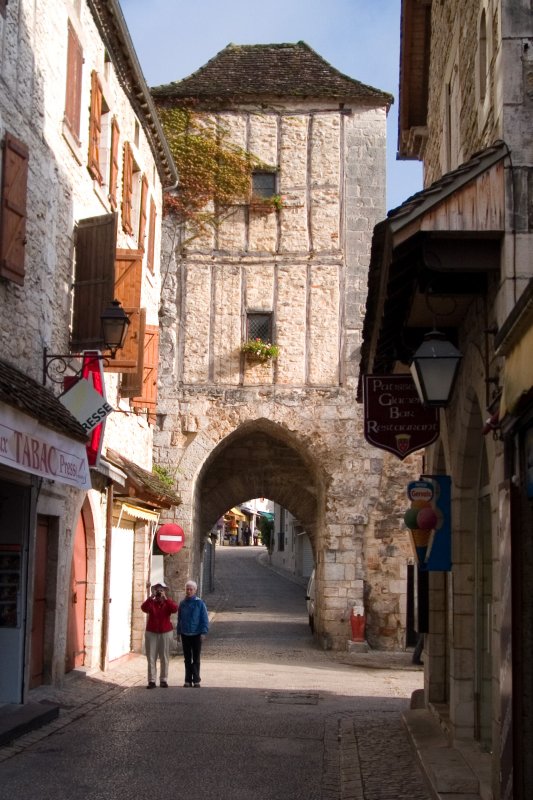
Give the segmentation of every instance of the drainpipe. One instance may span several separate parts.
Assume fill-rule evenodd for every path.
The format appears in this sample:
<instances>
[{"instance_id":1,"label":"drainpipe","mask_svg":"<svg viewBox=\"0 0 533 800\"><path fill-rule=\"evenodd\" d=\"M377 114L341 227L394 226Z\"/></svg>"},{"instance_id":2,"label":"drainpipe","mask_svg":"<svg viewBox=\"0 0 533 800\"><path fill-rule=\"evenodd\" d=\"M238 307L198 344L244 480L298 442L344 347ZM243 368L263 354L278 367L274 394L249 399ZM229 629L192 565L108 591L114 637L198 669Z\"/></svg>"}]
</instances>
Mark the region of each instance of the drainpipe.
<instances>
[{"instance_id":1,"label":"drainpipe","mask_svg":"<svg viewBox=\"0 0 533 800\"><path fill-rule=\"evenodd\" d=\"M113 511L113 484L109 483L107 487L106 524L105 555L103 595L101 650L100 667L102 671L106 671L108 666L108 648L109 626L110 587L111 569L111 554Z\"/></svg>"}]
</instances>

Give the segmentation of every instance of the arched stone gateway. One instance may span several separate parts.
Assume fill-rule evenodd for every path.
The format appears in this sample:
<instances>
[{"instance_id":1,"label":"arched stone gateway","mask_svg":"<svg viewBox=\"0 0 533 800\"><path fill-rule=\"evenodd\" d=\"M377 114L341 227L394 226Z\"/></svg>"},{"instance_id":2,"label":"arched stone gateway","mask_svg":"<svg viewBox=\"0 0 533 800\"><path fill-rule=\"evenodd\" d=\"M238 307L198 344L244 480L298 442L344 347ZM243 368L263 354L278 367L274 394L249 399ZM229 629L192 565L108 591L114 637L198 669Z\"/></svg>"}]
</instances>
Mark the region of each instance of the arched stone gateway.
<instances>
[{"instance_id":1,"label":"arched stone gateway","mask_svg":"<svg viewBox=\"0 0 533 800\"><path fill-rule=\"evenodd\" d=\"M345 650L350 634L350 607L365 602L369 644L393 650L404 644L408 548L406 535L401 533L406 482L419 474L410 456L399 469L386 454L366 444L361 408L356 401L359 353L373 225L385 215L385 134L390 95L340 74L302 41L296 44L229 46L190 78L153 90L158 103L167 108L194 108L200 120L216 121L232 144L253 154L261 165L250 177L250 192L231 207L215 208L216 224L194 233L168 215L163 228L164 275L161 294L158 423L154 436L155 462L173 473L182 502L174 519L185 529L186 543L179 553L166 559L166 577L176 595L189 575L198 580L205 538L216 519L236 503L263 496L278 502L296 516L312 541L317 573L316 633L323 645ZM229 78L246 73L245 95L241 96ZM271 350L267 359L253 357L258 342Z\"/></svg>"},{"instance_id":2,"label":"arched stone gateway","mask_svg":"<svg viewBox=\"0 0 533 800\"><path fill-rule=\"evenodd\" d=\"M266 497L277 502L297 517L311 539L316 560L317 531L319 516L323 517L323 492L321 488L323 476L311 457L303 451L296 437L279 426L263 419L244 424L217 446L206 461L197 481L195 530L206 533L227 509L254 497Z\"/></svg>"}]
</instances>

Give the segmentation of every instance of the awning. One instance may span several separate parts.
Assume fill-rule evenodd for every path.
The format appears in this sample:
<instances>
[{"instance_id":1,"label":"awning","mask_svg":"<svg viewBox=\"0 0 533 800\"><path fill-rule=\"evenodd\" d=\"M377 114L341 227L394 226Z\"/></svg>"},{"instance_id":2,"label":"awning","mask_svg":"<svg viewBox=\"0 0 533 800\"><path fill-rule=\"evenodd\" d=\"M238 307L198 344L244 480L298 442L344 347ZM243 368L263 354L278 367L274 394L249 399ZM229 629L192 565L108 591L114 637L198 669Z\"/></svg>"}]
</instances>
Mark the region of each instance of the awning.
<instances>
[{"instance_id":1,"label":"awning","mask_svg":"<svg viewBox=\"0 0 533 800\"><path fill-rule=\"evenodd\" d=\"M272 521L276 518L275 517L274 513L266 511L258 511L257 513L262 517L266 518L268 520Z\"/></svg>"},{"instance_id":2,"label":"awning","mask_svg":"<svg viewBox=\"0 0 533 800\"><path fill-rule=\"evenodd\" d=\"M161 508L168 508L179 505L181 501L178 495L164 484L157 475L141 467L113 450L108 448L105 456L106 460L114 465L124 472L127 477L126 487L123 493L130 498ZM117 489L118 501L121 493Z\"/></svg>"},{"instance_id":3,"label":"awning","mask_svg":"<svg viewBox=\"0 0 533 800\"><path fill-rule=\"evenodd\" d=\"M127 503L122 503L122 511L129 516L135 519L139 519L151 522L159 522L160 513L155 511L131 505Z\"/></svg>"},{"instance_id":4,"label":"awning","mask_svg":"<svg viewBox=\"0 0 533 800\"><path fill-rule=\"evenodd\" d=\"M232 515L237 519L244 521L246 521L247 517L242 513L240 509L236 508L233 508L227 513Z\"/></svg>"}]
</instances>

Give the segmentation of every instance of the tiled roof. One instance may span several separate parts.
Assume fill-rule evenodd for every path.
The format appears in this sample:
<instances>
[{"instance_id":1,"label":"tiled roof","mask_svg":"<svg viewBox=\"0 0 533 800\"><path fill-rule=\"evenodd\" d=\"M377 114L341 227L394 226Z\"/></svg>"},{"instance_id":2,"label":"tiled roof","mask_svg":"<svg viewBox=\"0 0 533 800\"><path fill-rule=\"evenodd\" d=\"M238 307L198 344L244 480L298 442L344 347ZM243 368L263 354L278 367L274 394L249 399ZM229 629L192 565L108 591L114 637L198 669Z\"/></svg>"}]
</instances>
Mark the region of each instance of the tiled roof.
<instances>
[{"instance_id":1,"label":"tiled roof","mask_svg":"<svg viewBox=\"0 0 533 800\"><path fill-rule=\"evenodd\" d=\"M128 481L133 492L128 496L138 498L154 505L168 508L182 503L180 497L163 483L156 474L148 471L123 456L114 450L108 449L106 453L106 459L119 468L127 475Z\"/></svg>"},{"instance_id":2,"label":"tiled roof","mask_svg":"<svg viewBox=\"0 0 533 800\"><path fill-rule=\"evenodd\" d=\"M393 102L392 95L364 84L338 71L303 41L295 43L256 45L240 45L230 44L194 73L183 80L152 88L152 94L157 98L241 99L262 96L332 98L359 98L389 105Z\"/></svg>"},{"instance_id":3,"label":"tiled roof","mask_svg":"<svg viewBox=\"0 0 533 800\"><path fill-rule=\"evenodd\" d=\"M0 359L0 401L18 409L36 419L43 425L71 438L86 442L87 438L86 432L82 426L59 401L52 392L14 366L5 361Z\"/></svg>"}]
</instances>

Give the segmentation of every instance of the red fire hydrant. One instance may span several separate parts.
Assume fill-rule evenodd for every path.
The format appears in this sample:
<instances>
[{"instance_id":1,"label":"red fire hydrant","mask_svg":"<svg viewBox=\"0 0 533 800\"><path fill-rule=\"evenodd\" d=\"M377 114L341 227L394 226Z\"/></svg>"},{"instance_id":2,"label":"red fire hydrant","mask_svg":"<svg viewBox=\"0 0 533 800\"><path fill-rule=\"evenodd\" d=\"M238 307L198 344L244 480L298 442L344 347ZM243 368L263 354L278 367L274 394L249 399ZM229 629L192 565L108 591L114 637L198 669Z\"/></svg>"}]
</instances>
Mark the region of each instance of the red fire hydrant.
<instances>
[{"instance_id":1,"label":"red fire hydrant","mask_svg":"<svg viewBox=\"0 0 533 800\"><path fill-rule=\"evenodd\" d=\"M364 608L361 606L353 606L351 612L350 621L352 633L352 641L357 642L365 642L365 621Z\"/></svg>"}]
</instances>

